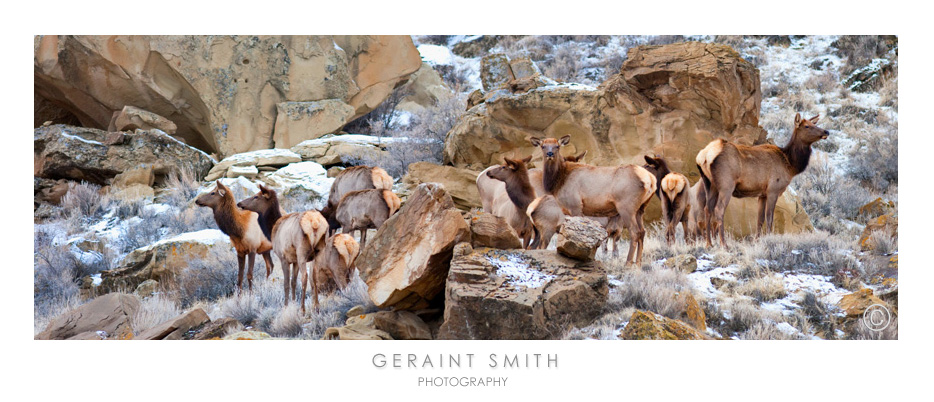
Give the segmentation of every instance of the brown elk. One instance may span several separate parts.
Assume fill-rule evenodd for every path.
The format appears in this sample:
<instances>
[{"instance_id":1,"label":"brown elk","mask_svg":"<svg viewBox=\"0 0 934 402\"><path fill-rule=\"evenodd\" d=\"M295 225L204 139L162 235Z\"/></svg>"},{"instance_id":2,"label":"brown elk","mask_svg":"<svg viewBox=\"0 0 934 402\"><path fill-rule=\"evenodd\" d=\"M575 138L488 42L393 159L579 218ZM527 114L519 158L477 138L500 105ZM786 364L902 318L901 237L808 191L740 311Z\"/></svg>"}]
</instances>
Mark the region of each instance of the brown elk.
<instances>
[{"instance_id":1,"label":"brown elk","mask_svg":"<svg viewBox=\"0 0 934 402\"><path fill-rule=\"evenodd\" d=\"M360 248L365 247L367 233L367 229L372 228L377 229L391 216L398 210L401 204L401 200L391 190L369 189L352 191L344 195L337 206L335 217L342 228L342 233L351 233L357 230L361 231L360 239Z\"/></svg>"},{"instance_id":2,"label":"brown elk","mask_svg":"<svg viewBox=\"0 0 934 402\"><path fill-rule=\"evenodd\" d=\"M314 282L319 290L327 292L345 288L350 282L355 268L354 263L360 251L360 245L351 235L341 233L327 239L325 248L315 259L313 265Z\"/></svg>"},{"instance_id":3,"label":"brown elk","mask_svg":"<svg viewBox=\"0 0 934 402\"><path fill-rule=\"evenodd\" d=\"M476 182L483 212L492 213L495 204L507 204L511 202L506 194L505 187L505 183L499 180L493 179L486 174L490 170L497 168L502 165L493 165L481 172L478 176ZM536 198L545 194L542 185L541 175L543 171L539 168L528 169L530 182L535 190ZM565 157L566 161L576 162L580 161L588 152L585 150L579 154Z\"/></svg>"},{"instance_id":4,"label":"brown elk","mask_svg":"<svg viewBox=\"0 0 934 402\"><path fill-rule=\"evenodd\" d=\"M314 210L281 215L277 193L272 189L260 185L260 192L254 196L240 202L238 206L271 219L279 215L272 225L271 233L272 247L280 261L284 278L283 282L286 306L290 299L295 297L299 273L301 274L302 288L302 312L306 311L304 301L307 293L308 275L307 267L309 262L314 260L316 254L324 249L326 235L328 230L327 221L320 212ZM312 292L315 309L318 307L317 285L312 276Z\"/></svg>"},{"instance_id":5,"label":"brown elk","mask_svg":"<svg viewBox=\"0 0 934 402\"><path fill-rule=\"evenodd\" d=\"M655 176L659 184L656 194L661 202L662 210L662 218L670 232L666 232L666 240L669 245L673 242L677 223L681 223L685 234L685 240L691 239L695 240L705 228L705 223L703 211L706 203L706 193L703 183L699 181L692 186L686 187L689 182L685 176L671 171L666 161L658 154L653 157L645 156L646 164L642 166ZM675 192L670 191L677 183L681 183L681 179L685 185ZM667 187L663 183L664 178L671 174L677 175L670 179ZM662 190L666 188L670 188L668 195ZM683 211L677 211L683 207Z\"/></svg>"},{"instance_id":6,"label":"brown elk","mask_svg":"<svg viewBox=\"0 0 934 402\"><path fill-rule=\"evenodd\" d=\"M526 209L526 213L533 226L533 231L534 239L529 249L543 249L547 248L553 236L561 227L564 223L567 211L562 208L553 195L548 194L544 196L536 198Z\"/></svg>"},{"instance_id":7,"label":"brown elk","mask_svg":"<svg viewBox=\"0 0 934 402\"><path fill-rule=\"evenodd\" d=\"M532 156L519 160L504 158L504 164L485 170L485 176L505 183L506 194L511 203L494 203L491 213L504 218L516 232L523 241L523 248L529 248L534 230L530 216L526 211L535 198L535 190L530 181L530 175L526 166Z\"/></svg>"},{"instance_id":8,"label":"brown elk","mask_svg":"<svg viewBox=\"0 0 934 402\"><path fill-rule=\"evenodd\" d=\"M247 280L250 292L252 289L253 270L256 253L260 253L264 258L268 277L273 267L270 252L272 245L261 229L256 212L244 210L238 207L230 190L218 180L216 186L211 192L200 195L195 201L197 205L211 208L216 222L220 230L229 237L237 253L238 269L237 290L241 292L244 270L244 260L248 255L248 265Z\"/></svg>"},{"instance_id":9,"label":"brown elk","mask_svg":"<svg viewBox=\"0 0 934 402\"><path fill-rule=\"evenodd\" d=\"M705 215L707 226L705 233L708 248L712 245L711 238L713 231L718 231L721 245L726 248L723 220L726 209L731 198L757 197L759 202L756 236L760 235L764 224L766 233L770 233L772 229L774 210L778 198L785 190L794 176L804 171L808 165L811 152L811 145L816 141L827 138L829 131L816 126L819 116L815 116L809 119L802 119L800 114L795 114L793 135L783 148L770 144L764 144L752 146L737 144L721 139L713 140L697 154L696 163L707 191L707 197L705 205Z\"/></svg>"},{"instance_id":10,"label":"brown elk","mask_svg":"<svg viewBox=\"0 0 934 402\"><path fill-rule=\"evenodd\" d=\"M330 230L329 233L333 234L336 229L340 228L340 223L336 218L336 211L342 197L351 191L371 189L386 190L392 190L393 181L386 171L379 167L361 166L354 166L346 169L337 174L330 190L327 205L320 212L327 218Z\"/></svg>"},{"instance_id":11,"label":"brown elk","mask_svg":"<svg viewBox=\"0 0 934 402\"><path fill-rule=\"evenodd\" d=\"M608 216L619 215L623 226L629 230L630 238L630 246L627 263L641 264L642 248L645 233L643 218L645 206L657 188L656 179L644 167L633 165L626 165L611 167L601 167L566 161L560 154L560 148L570 142L570 136L565 136L559 139L531 137L530 141L533 146L540 147L544 156L543 185L546 193L554 195L560 205L573 216Z\"/></svg>"}]
</instances>

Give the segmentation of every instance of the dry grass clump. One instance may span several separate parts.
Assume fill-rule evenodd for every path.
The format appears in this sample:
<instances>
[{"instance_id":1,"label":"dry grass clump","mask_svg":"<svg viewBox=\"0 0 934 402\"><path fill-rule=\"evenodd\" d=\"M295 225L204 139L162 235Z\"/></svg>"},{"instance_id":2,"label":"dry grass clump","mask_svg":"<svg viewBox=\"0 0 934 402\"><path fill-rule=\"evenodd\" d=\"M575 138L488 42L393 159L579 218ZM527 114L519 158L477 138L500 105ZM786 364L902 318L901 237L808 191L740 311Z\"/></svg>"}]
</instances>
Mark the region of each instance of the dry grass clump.
<instances>
[{"instance_id":1,"label":"dry grass clump","mask_svg":"<svg viewBox=\"0 0 934 402\"><path fill-rule=\"evenodd\" d=\"M738 294L751 297L761 303L783 298L788 294L784 287L782 279L776 275L767 275L762 277L748 280L736 286L735 290Z\"/></svg>"},{"instance_id":2,"label":"dry grass clump","mask_svg":"<svg viewBox=\"0 0 934 402\"><path fill-rule=\"evenodd\" d=\"M183 313L176 301L162 294L156 294L141 300L140 307L136 314L132 318L131 324L135 335L138 335Z\"/></svg>"}]
</instances>

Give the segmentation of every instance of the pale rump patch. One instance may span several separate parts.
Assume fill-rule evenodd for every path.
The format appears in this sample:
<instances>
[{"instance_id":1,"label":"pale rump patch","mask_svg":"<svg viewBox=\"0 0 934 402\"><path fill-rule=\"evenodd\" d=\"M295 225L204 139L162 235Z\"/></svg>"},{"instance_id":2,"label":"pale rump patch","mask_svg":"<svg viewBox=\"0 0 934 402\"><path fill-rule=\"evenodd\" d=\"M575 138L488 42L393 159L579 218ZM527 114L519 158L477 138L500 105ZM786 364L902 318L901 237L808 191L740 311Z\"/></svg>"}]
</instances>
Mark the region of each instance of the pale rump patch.
<instances>
[{"instance_id":1,"label":"pale rump patch","mask_svg":"<svg viewBox=\"0 0 934 402\"><path fill-rule=\"evenodd\" d=\"M669 173L662 179L661 184L662 189L668 196L669 200L674 200L679 192L680 194L687 184L687 179L683 175L676 173Z\"/></svg>"},{"instance_id":2,"label":"pale rump patch","mask_svg":"<svg viewBox=\"0 0 934 402\"><path fill-rule=\"evenodd\" d=\"M535 199L534 199L529 205L526 210L526 213L530 220L531 220L535 221L532 219L532 215L535 210L538 206L544 197L539 197Z\"/></svg>"},{"instance_id":3,"label":"pale rump patch","mask_svg":"<svg viewBox=\"0 0 934 402\"><path fill-rule=\"evenodd\" d=\"M351 236L347 234L339 234L334 236L333 241L334 246L340 257L343 262L344 266L349 267L352 265L359 252L359 243Z\"/></svg>"},{"instance_id":4,"label":"pale rump patch","mask_svg":"<svg viewBox=\"0 0 934 402\"><path fill-rule=\"evenodd\" d=\"M705 176L709 178L712 177L710 169L710 166L716 158L722 151L723 147L726 142L722 139L715 139L709 143L706 147L699 151L696 157L696 163L702 170Z\"/></svg>"},{"instance_id":5,"label":"pale rump patch","mask_svg":"<svg viewBox=\"0 0 934 402\"><path fill-rule=\"evenodd\" d=\"M382 196L385 202L389 209L389 216L393 215L400 207L401 203L401 199L397 196L390 190L385 190L382 192Z\"/></svg>"},{"instance_id":6,"label":"pale rump patch","mask_svg":"<svg viewBox=\"0 0 934 402\"><path fill-rule=\"evenodd\" d=\"M328 230L328 225L326 219L318 211L307 211L302 214L300 221L300 227L308 239L310 245L313 249L325 234Z\"/></svg>"},{"instance_id":7,"label":"pale rump patch","mask_svg":"<svg viewBox=\"0 0 934 402\"><path fill-rule=\"evenodd\" d=\"M655 177L647 170L641 166L633 165L634 170L637 176L642 182L644 186L644 192L643 196L641 200L641 205L648 201L655 192L657 188L656 181Z\"/></svg>"},{"instance_id":8,"label":"pale rump patch","mask_svg":"<svg viewBox=\"0 0 934 402\"><path fill-rule=\"evenodd\" d=\"M371 179L375 189L379 189L388 190L392 188L393 182L392 178L388 175L386 171L378 167L373 167L371 173Z\"/></svg>"}]
</instances>

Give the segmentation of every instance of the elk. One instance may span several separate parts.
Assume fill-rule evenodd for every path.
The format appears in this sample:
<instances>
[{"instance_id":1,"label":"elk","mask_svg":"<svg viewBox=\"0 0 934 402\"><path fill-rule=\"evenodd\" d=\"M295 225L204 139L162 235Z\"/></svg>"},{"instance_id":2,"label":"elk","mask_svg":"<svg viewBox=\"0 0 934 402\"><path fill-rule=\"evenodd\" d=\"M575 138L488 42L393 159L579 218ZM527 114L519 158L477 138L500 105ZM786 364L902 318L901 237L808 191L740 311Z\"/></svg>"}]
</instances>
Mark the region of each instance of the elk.
<instances>
[{"instance_id":1,"label":"elk","mask_svg":"<svg viewBox=\"0 0 934 402\"><path fill-rule=\"evenodd\" d=\"M392 189L393 181L386 171L379 167L361 166L350 167L337 174L329 192L328 203L321 212L328 221L331 236L340 227L340 223L336 218L336 210L343 196L352 191L369 189L388 190Z\"/></svg>"},{"instance_id":2,"label":"elk","mask_svg":"<svg viewBox=\"0 0 934 402\"><path fill-rule=\"evenodd\" d=\"M567 211L562 208L553 195L548 194L537 198L527 207L526 212L529 219L532 222L534 239L529 249L543 249L547 248L553 236L561 227L564 223Z\"/></svg>"},{"instance_id":3,"label":"elk","mask_svg":"<svg viewBox=\"0 0 934 402\"><path fill-rule=\"evenodd\" d=\"M532 186L526 164L533 158L530 156L524 159L518 160L504 158L504 164L486 170L486 176L504 183L507 197L511 201L507 203L497 203L492 206L492 213L505 219L523 241L523 248L529 248L533 233L533 227L531 217L526 211L535 198L535 190Z\"/></svg>"},{"instance_id":4,"label":"elk","mask_svg":"<svg viewBox=\"0 0 934 402\"><path fill-rule=\"evenodd\" d=\"M319 290L327 292L345 288L351 280L354 269L354 262L360 251L360 245L351 235L342 233L328 238L324 249L315 259L313 265L313 279Z\"/></svg>"},{"instance_id":5,"label":"elk","mask_svg":"<svg viewBox=\"0 0 934 402\"><path fill-rule=\"evenodd\" d=\"M765 232L770 233L772 229L774 209L779 196L785 191L792 178L805 170L809 162L812 143L828 137L829 131L815 126L820 115L807 119L802 119L800 114L795 114L794 131L788 143L783 148L770 144L763 144L752 146L737 144L721 139L714 139L696 155L696 163L707 191L705 207L705 218L707 225L705 232L707 247L712 247L711 235L713 231L718 231L721 246L726 247L724 232L723 218L731 197L743 198L750 197L757 197L759 202L756 237L760 235L764 226Z\"/></svg>"},{"instance_id":6,"label":"elk","mask_svg":"<svg viewBox=\"0 0 934 402\"><path fill-rule=\"evenodd\" d=\"M372 228L377 229L400 208L401 200L391 190L370 189L352 191L342 196L335 213L335 217L341 227L343 233L351 233L357 230L361 231L360 240L360 248L365 247L366 241L367 229Z\"/></svg>"},{"instance_id":7,"label":"elk","mask_svg":"<svg viewBox=\"0 0 934 402\"><path fill-rule=\"evenodd\" d=\"M273 222L270 233L273 250L280 261L284 278L283 282L286 306L290 299L295 297L299 273L301 273L302 289L302 312L305 312L305 298L307 290L307 263L314 260L317 253L324 249L328 225L322 214L314 210L282 215L277 195L273 189L260 185L260 192L237 205L267 219L261 220L266 223ZM312 280L312 292L315 308L318 308L317 285L313 275Z\"/></svg>"},{"instance_id":8,"label":"elk","mask_svg":"<svg viewBox=\"0 0 934 402\"><path fill-rule=\"evenodd\" d=\"M230 190L218 180L215 187L211 192L200 195L195 201L196 205L211 208L216 222L219 229L228 236L236 251L238 262L238 275L237 284L238 294L242 289L245 257L248 257L248 265L247 280L250 292L252 289L253 270L256 253L260 253L264 258L268 277L272 270L273 266L270 254L272 246L260 227L257 213L245 210L238 207Z\"/></svg>"},{"instance_id":9,"label":"elk","mask_svg":"<svg viewBox=\"0 0 934 402\"><path fill-rule=\"evenodd\" d=\"M492 213L494 203L510 203L505 193L505 182L490 178L486 173L490 170L497 168L502 165L493 165L481 172L478 176L476 181L483 211L488 213ZM541 185L541 169L537 168L528 170L530 181L536 193L536 197L544 195L544 191ZM577 155L564 157L566 160L574 162L580 161L587 153L586 150Z\"/></svg>"},{"instance_id":10,"label":"elk","mask_svg":"<svg viewBox=\"0 0 934 402\"><path fill-rule=\"evenodd\" d=\"M601 167L566 161L560 154L560 148L570 142L570 136L566 135L560 139L531 137L530 141L533 146L540 147L544 156L543 185L546 193L554 195L559 204L573 216L608 216L619 215L620 223L630 231L630 247L626 264L641 264L642 248L645 231L643 223L643 216L646 205L657 188L656 179L644 167L633 165L626 165L611 167Z\"/></svg>"},{"instance_id":11,"label":"elk","mask_svg":"<svg viewBox=\"0 0 934 402\"><path fill-rule=\"evenodd\" d=\"M661 202L662 210L662 218L670 232L670 236L666 231L666 240L670 246L673 240L677 223L682 223L686 241L689 236L695 241L705 227L705 223L703 211L706 203L706 192L701 180L689 187L685 186L678 191L668 193L667 198L663 189L667 188L662 183L664 178L671 174L677 175L669 179L668 189L682 181L686 184L690 183L685 176L671 171L666 161L660 156L656 154L654 157L644 156L647 164L642 166L655 176L659 184L656 194ZM679 218L675 219L677 206L684 208ZM672 218L674 223L668 223Z\"/></svg>"}]
</instances>

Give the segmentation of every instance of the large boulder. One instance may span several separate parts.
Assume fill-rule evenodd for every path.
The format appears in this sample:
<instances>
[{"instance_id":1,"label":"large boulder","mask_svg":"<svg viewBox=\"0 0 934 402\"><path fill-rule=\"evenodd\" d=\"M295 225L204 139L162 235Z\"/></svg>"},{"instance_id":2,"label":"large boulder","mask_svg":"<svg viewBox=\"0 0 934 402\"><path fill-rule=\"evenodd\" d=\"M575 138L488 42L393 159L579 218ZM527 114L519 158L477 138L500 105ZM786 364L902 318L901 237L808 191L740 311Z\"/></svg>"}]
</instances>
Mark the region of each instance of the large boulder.
<instances>
[{"instance_id":1,"label":"large boulder","mask_svg":"<svg viewBox=\"0 0 934 402\"><path fill-rule=\"evenodd\" d=\"M211 181L228 176L228 170L233 167L255 166L256 167L281 167L293 163L302 161L302 157L298 154L288 149L273 148L247 152L231 155L225 158L213 166L204 179L206 181Z\"/></svg>"},{"instance_id":2,"label":"large boulder","mask_svg":"<svg viewBox=\"0 0 934 402\"><path fill-rule=\"evenodd\" d=\"M381 156L387 155L386 147L400 139L392 137L382 137L354 134L332 136L328 135L316 139L306 140L290 148L294 152L300 155L302 160L315 162L325 166L341 164L349 164L354 159L366 158L370 160L379 160Z\"/></svg>"},{"instance_id":3,"label":"large boulder","mask_svg":"<svg viewBox=\"0 0 934 402\"><path fill-rule=\"evenodd\" d=\"M367 284L369 297L377 307L384 308L417 310L427 307L443 290L455 244L469 239L468 225L441 184L426 183L418 186L397 213L388 219L369 240L357 259L357 265L361 277Z\"/></svg>"},{"instance_id":4,"label":"large boulder","mask_svg":"<svg viewBox=\"0 0 934 402\"><path fill-rule=\"evenodd\" d=\"M204 177L214 164L214 160L203 152L189 146L158 130L127 132L111 132L95 129L62 125L37 127L34 131L34 176L52 179L67 179L104 185L119 174L147 165L158 180L162 177L185 166L190 167L198 178Z\"/></svg>"},{"instance_id":5,"label":"large boulder","mask_svg":"<svg viewBox=\"0 0 934 402\"><path fill-rule=\"evenodd\" d=\"M685 174L694 182L700 179L695 160L697 152L717 137L748 145L766 143L766 132L758 124L761 96L758 70L727 45L689 42L660 46L641 46L630 49L620 73L596 88L584 85L543 83L530 89L515 85L517 72L534 77L535 70L518 61L511 65L501 56L488 55L484 88L488 93L479 95L473 100L475 104L461 117L448 134L443 154L444 164L479 171L501 162L503 157L522 157L532 154L534 162L541 163L541 150L529 145L529 137L572 137L563 151L566 155L587 151L588 164L608 166L630 163L642 165L644 155L659 154L667 160L672 170ZM786 192L776 206L774 229L778 233L798 232L811 229L810 221L793 194ZM730 202L726 219L727 227L736 237L754 233L758 205L756 199L736 199ZM645 212L646 222L657 221L661 214L658 200L653 198Z\"/></svg>"},{"instance_id":6,"label":"large boulder","mask_svg":"<svg viewBox=\"0 0 934 402\"><path fill-rule=\"evenodd\" d=\"M503 217L497 216L490 213L480 212L472 212L466 216L470 229L470 242L473 247L485 247L501 249L515 249L522 248L522 243L515 231Z\"/></svg>"},{"instance_id":7,"label":"large boulder","mask_svg":"<svg viewBox=\"0 0 934 402\"><path fill-rule=\"evenodd\" d=\"M481 207L476 181L479 171L440 165L429 162L417 162L409 165L408 170L402 181L406 188L411 190L423 183L441 183L454 202L457 207L463 210Z\"/></svg>"},{"instance_id":8,"label":"large boulder","mask_svg":"<svg viewBox=\"0 0 934 402\"><path fill-rule=\"evenodd\" d=\"M606 229L596 221L583 217L575 217L567 217L558 232L561 236L557 239L557 252L568 257L584 261L590 261L594 259L597 250L607 236Z\"/></svg>"},{"instance_id":9,"label":"large boulder","mask_svg":"<svg viewBox=\"0 0 934 402\"><path fill-rule=\"evenodd\" d=\"M323 135L334 133L347 124L354 115L355 108L338 99L328 99L327 100L300 102L284 102L277 104L277 118L275 126L273 139L277 148L290 148L305 140L317 138Z\"/></svg>"},{"instance_id":10,"label":"large boulder","mask_svg":"<svg viewBox=\"0 0 934 402\"><path fill-rule=\"evenodd\" d=\"M127 105L121 110L114 113L111 122L106 129L109 131L134 131L138 129L146 130L157 129L171 135L176 133L177 127L173 122L157 114L135 107Z\"/></svg>"},{"instance_id":11,"label":"large boulder","mask_svg":"<svg viewBox=\"0 0 934 402\"><path fill-rule=\"evenodd\" d=\"M35 339L47 340L54 339L133 339L132 318L140 308L140 302L135 296L117 293L113 293L98 297L76 308L57 317L50 322L44 331L36 335Z\"/></svg>"},{"instance_id":12,"label":"large boulder","mask_svg":"<svg viewBox=\"0 0 934 402\"><path fill-rule=\"evenodd\" d=\"M569 326L585 327L600 315L607 301L608 285L606 273L601 264L595 261L581 261L567 258L547 250L500 250L485 248L471 249L465 244L466 249L456 253L447 280L445 295L444 321L439 330L438 339L559 339Z\"/></svg>"},{"instance_id":13,"label":"large boulder","mask_svg":"<svg viewBox=\"0 0 934 402\"><path fill-rule=\"evenodd\" d=\"M358 35L280 36L147 36L36 36L34 40L34 77L37 111L41 103L45 115L80 121L83 126L107 128L115 113L129 104L162 116L177 124L177 135L193 146L210 153L225 155L272 147L278 104L291 101L306 102L334 99L353 109L347 122L372 110L421 66L421 59L409 35L362 36ZM294 144L300 142L295 131L289 131Z\"/></svg>"},{"instance_id":14,"label":"large boulder","mask_svg":"<svg viewBox=\"0 0 934 402\"><path fill-rule=\"evenodd\" d=\"M126 289L134 289L143 282L151 279L163 284L173 283L179 273L188 267L190 260L207 256L212 249L217 248L221 250L230 249L233 254L228 236L216 229L206 229L200 231L181 234L132 251L120 263L116 269L101 271L101 283L92 290L98 294L118 291Z\"/></svg>"}]
</instances>

